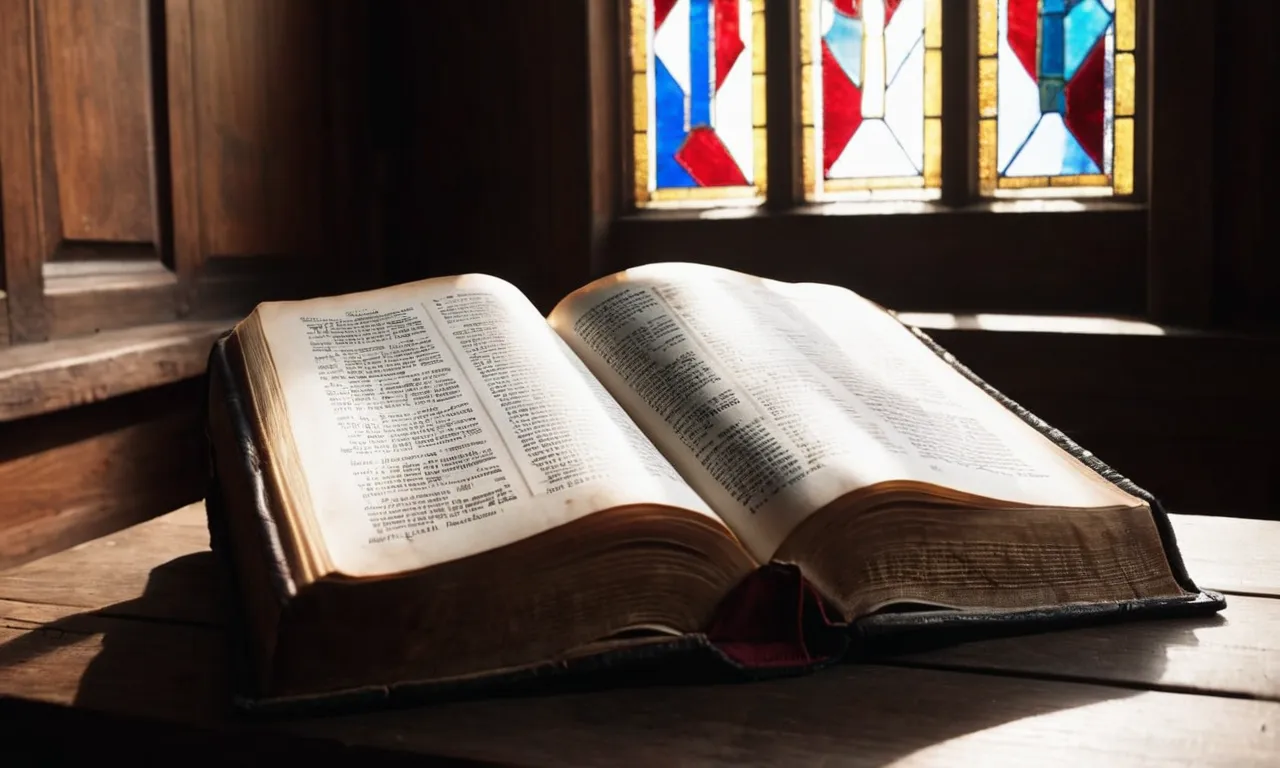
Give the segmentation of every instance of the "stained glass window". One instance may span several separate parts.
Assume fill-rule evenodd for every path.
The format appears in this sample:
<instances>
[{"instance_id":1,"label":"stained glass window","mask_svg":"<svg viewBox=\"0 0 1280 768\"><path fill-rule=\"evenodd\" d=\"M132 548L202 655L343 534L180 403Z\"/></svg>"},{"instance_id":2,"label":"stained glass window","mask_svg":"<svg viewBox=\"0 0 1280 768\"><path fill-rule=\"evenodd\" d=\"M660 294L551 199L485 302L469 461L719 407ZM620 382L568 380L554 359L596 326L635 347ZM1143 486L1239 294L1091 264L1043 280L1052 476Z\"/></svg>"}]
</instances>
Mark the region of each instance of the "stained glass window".
<instances>
[{"instance_id":1,"label":"stained glass window","mask_svg":"<svg viewBox=\"0 0 1280 768\"><path fill-rule=\"evenodd\" d=\"M928 190L922 197L935 196L941 184L941 26L942 0L801 0L802 120L804 125L805 187L811 198L870 195L872 190Z\"/></svg>"},{"instance_id":2,"label":"stained glass window","mask_svg":"<svg viewBox=\"0 0 1280 768\"><path fill-rule=\"evenodd\" d=\"M987 195L1022 189L1039 195L1058 187L1066 194L1130 194L1133 190L1135 43L1135 0L979 0L979 173L982 192Z\"/></svg>"},{"instance_id":3,"label":"stained glass window","mask_svg":"<svg viewBox=\"0 0 1280 768\"><path fill-rule=\"evenodd\" d=\"M761 199L766 185L764 0L631 0L631 21L635 199L640 205L670 201Z\"/></svg>"}]
</instances>

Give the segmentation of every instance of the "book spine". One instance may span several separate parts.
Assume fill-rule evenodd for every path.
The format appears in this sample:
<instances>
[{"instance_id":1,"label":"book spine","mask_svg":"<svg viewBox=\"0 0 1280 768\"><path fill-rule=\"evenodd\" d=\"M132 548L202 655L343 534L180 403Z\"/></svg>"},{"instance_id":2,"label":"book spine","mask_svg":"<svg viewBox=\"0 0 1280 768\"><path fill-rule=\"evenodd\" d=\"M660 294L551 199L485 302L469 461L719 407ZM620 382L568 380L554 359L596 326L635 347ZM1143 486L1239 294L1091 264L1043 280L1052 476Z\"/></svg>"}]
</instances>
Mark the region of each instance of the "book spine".
<instances>
[{"instance_id":1,"label":"book spine","mask_svg":"<svg viewBox=\"0 0 1280 768\"><path fill-rule=\"evenodd\" d=\"M262 688L271 677L273 656L282 612L298 591L290 572L278 528L271 516L268 491L238 378L230 364L225 336L215 344L209 362L206 434L209 456L209 484L206 502L212 552L225 564L224 571L230 579L236 623L242 624L236 632L253 661L257 685Z\"/></svg>"}]
</instances>

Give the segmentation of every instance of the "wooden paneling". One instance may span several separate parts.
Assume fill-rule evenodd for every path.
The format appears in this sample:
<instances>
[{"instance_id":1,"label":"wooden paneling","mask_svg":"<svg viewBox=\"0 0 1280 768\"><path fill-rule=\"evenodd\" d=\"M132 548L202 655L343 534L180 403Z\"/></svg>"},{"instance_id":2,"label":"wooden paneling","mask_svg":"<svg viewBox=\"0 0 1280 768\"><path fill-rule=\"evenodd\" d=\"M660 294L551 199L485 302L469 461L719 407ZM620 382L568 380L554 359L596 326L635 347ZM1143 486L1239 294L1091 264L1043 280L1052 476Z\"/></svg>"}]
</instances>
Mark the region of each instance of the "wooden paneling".
<instances>
[{"instance_id":1,"label":"wooden paneling","mask_svg":"<svg viewBox=\"0 0 1280 768\"><path fill-rule=\"evenodd\" d=\"M30 342L202 315L227 315L229 308L268 299L367 287L376 279L377 260L368 257L370 206L366 180L370 154L364 130L363 3L353 0L257 2L253 0L121 0L117 2L0 0L0 201L3 205L4 279L12 342ZM224 256L243 262L227 292L225 270L205 268L210 259ZM292 281L274 281L278 265L265 262L281 256L292 259ZM122 282L120 272L142 266L153 271ZM76 264L74 276L60 268Z\"/></svg>"},{"instance_id":2,"label":"wooden paneling","mask_svg":"<svg viewBox=\"0 0 1280 768\"><path fill-rule=\"evenodd\" d=\"M147 266L162 272L164 189L163 129L153 121L157 82L152 66L151 14L146 0L99 3L88 0L59 0L37 3L8 0L0 5L0 21L11 34L0 69L14 109L5 111L5 124L14 126L11 140L0 142L0 165L5 168L4 210L6 277L14 342L31 342L126 325L174 319L173 280L157 302L153 285L147 284L137 297L111 274L118 265ZM76 279L65 281L60 270L68 265L82 265Z\"/></svg>"},{"instance_id":3,"label":"wooden paneling","mask_svg":"<svg viewBox=\"0 0 1280 768\"><path fill-rule=\"evenodd\" d=\"M802 200L803 188L801 168L803 139L801 120L799 31L809 20L800 20L800 4L795 0L776 0L765 4L765 66L768 74L765 95L767 133L766 152L767 184L766 195L772 208L784 209Z\"/></svg>"},{"instance_id":4,"label":"wooden paneling","mask_svg":"<svg viewBox=\"0 0 1280 768\"><path fill-rule=\"evenodd\" d=\"M214 322L181 321L32 345L23 345L0 352L0 423L82 405L140 390L200 376L204 372L213 341L232 325L232 321Z\"/></svg>"},{"instance_id":5,"label":"wooden paneling","mask_svg":"<svg viewBox=\"0 0 1280 768\"><path fill-rule=\"evenodd\" d=\"M1273 393L1280 390L1280 339L1223 334L1128 335L972 330L929 330L929 334L956 357L998 389L1063 431L1117 470L1156 495L1173 511L1215 509L1242 516L1272 518L1280 517L1280 455L1274 449L1274 436L1280 427L1280 404Z\"/></svg>"},{"instance_id":6,"label":"wooden paneling","mask_svg":"<svg viewBox=\"0 0 1280 768\"><path fill-rule=\"evenodd\" d=\"M1213 321L1213 274L1214 248L1213 139L1218 113L1215 108L1214 87L1222 78L1215 76L1214 51L1217 37L1213 21L1215 12L1189 3L1151 3L1149 32L1152 43L1150 90L1150 181L1149 185L1150 229L1148 284L1148 312L1153 321L1207 328Z\"/></svg>"},{"instance_id":7,"label":"wooden paneling","mask_svg":"<svg viewBox=\"0 0 1280 768\"><path fill-rule=\"evenodd\" d=\"M329 124L325 101L325 23L337 4L287 0L265 3L254 0L222 0L212 3L171 0L166 4L169 51L171 121L173 126L175 231L180 270L184 261L197 265L212 256L292 255L321 260L327 225L323 214L325 189L338 181L326 174L326 134Z\"/></svg>"},{"instance_id":8,"label":"wooden paneling","mask_svg":"<svg viewBox=\"0 0 1280 768\"><path fill-rule=\"evenodd\" d=\"M45 258L37 183L39 163L37 134L40 124L33 86L33 67L32 22L29 3L22 0L0 0L0 223L3 227L3 256L11 341L42 341L47 334L43 300L43 265Z\"/></svg>"},{"instance_id":9,"label":"wooden paneling","mask_svg":"<svg viewBox=\"0 0 1280 768\"><path fill-rule=\"evenodd\" d=\"M1212 11L1217 20L1218 42L1214 47L1219 74L1214 83L1215 94L1213 155L1215 178L1212 194L1215 205L1215 308L1219 318L1234 327L1280 330L1280 260L1274 255L1280 248L1272 189L1280 175L1280 148L1274 138L1275 126L1280 123L1280 109L1270 96L1274 75L1280 68L1280 4L1263 2L1213 4Z\"/></svg>"},{"instance_id":10,"label":"wooden paneling","mask_svg":"<svg viewBox=\"0 0 1280 768\"><path fill-rule=\"evenodd\" d=\"M605 272L655 261L697 261L784 280L812 280L841 284L894 309L1001 312L1141 314L1145 302L1146 220L1140 207L1102 202L1080 211L1080 204L999 203L952 210L926 203L841 205L788 212L742 209L734 215L648 211L616 221L601 268Z\"/></svg>"},{"instance_id":11,"label":"wooden paneling","mask_svg":"<svg viewBox=\"0 0 1280 768\"><path fill-rule=\"evenodd\" d=\"M593 198L588 31L592 23L585 3L539 0L516 3L454 3L405 0L377 10L387 37L378 43L394 47L394 54L383 57L374 75L390 108L381 118L388 126L393 178L388 196L398 213L388 225L389 271L395 281L468 271L488 272L513 281L544 309L582 283L592 270L593 223L593 203L605 212L609 197ZM602 27L608 14L593 19Z\"/></svg>"},{"instance_id":12,"label":"wooden paneling","mask_svg":"<svg viewBox=\"0 0 1280 768\"><path fill-rule=\"evenodd\" d=\"M116 530L194 500L201 495L204 472L200 398L203 384L199 379L29 419L0 424L0 568L5 568Z\"/></svg>"},{"instance_id":13,"label":"wooden paneling","mask_svg":"<svg viewBox=\"0 0 1280 768\"><path fill-rule=\"evenodd\" d=\"M170 0L164 2L172 167L174 263L180 282L179 311L221 306L219 290L207 290L210 276L228 271L216 262L237 261L238 278L256 281L255 269L279 274L284 259L292 296L371 287L380 271L379 259L369 252L371 211L368 170L373 164L363 123L367 120L362 52L366 10L355 0L257 2L253 0L221 0L212 3ZM262 295L278 296L273 287Z\"/></svg>"},{"instance_id":14,"label":"wooden paneling","mask_svg":"<svg viewBox=\"0 0 1280 768\"><path fill-rule=\"evenodd\" d=\"M152 88L146 0L120 0L108 4L91 0L43 0L37 4L43 69L43 90L47 95L48 125L63 238L70 240L138 242L156 242L158 228L153 191L153 127L151 123Z\"/></svg>"},{"instance_id":15,"label":"wooden paneling","mask_svg":"<svg viewBox=\"0 0 1280 768\"><path fill-rule=\"evenodd\" d=\"M590 99L591 201L592 208L590 249L592 262L589 269L598 271L594 260L601 252L608 230L621 206L621 197L623 164L618 162L623 133L621 116L626 113L621 108L619 84L624 76L616 48L611 42L624 26L619 10L625 6L618 3L587 3L588 42Z\"/></svg>"}]
</instances>

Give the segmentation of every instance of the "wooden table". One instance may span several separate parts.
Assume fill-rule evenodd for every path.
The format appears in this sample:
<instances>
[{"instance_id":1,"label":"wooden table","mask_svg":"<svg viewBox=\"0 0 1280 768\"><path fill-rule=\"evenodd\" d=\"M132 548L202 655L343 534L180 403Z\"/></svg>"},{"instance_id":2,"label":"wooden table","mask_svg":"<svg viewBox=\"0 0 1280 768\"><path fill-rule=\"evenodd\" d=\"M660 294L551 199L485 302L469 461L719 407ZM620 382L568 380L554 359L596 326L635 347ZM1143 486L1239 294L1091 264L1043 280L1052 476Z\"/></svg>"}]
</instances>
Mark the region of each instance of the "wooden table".
<instances>
[{"instance_id":1,"label":"wooden table","mask_svg":"<svg viewBox=\"0 0 1280 768\"><path fill-rule=\"evenodd\" d=\"M1174 516L1190 572L1202 585L1229 593L1227 611L1210 619L1143 622L980 642L868 664L846 664L805 677L739 685L669 685L472 701L378 713L265 723L241 721L227 710L226 647L216 577L199 504L0 575L0 762L56 756L98 761L118 750L126 757L275 763L310 754L396 761L412 756L492 764L656 765L702 763L791 765L882 764L938 765L1161 764L1280 765L1280 523Z\"/></svg>"}]
</instances>

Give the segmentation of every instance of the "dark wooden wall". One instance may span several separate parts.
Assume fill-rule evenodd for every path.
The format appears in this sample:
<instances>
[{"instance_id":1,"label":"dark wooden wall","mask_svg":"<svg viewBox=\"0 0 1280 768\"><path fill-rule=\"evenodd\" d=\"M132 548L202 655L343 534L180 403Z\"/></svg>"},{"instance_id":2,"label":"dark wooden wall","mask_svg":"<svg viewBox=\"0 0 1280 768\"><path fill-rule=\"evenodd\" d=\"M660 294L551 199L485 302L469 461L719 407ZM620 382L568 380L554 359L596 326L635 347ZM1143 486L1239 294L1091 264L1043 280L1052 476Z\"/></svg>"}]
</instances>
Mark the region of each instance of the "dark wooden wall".
<instances>
[{"instance_id":1,"label":"dark wooden wall","mask_svg":"<svg viewBox=\"0 0 1280 768\"><path fill-rule=\"evenodd\" d=\"M532 2L456 3L393 2L376 4L374 20L385 52L381 118L389 124L377 133L389 141L388 229L389 277L399 280L470 271L490 272L518 284L544 308L582 282L591 269L593 190L587 39L588 3L536 0Z\"/></svg>"},{"instance_id":2,"label":"dark wooden wall","mask_svg":"<svg viewBox=\"0 0 1280 768\"><path fill-rule=\"evenodd\" d=\"M1215 84L1217 133L1215 147L1215 231L1217 244L1215 282L1216 315L1227 325L1248 329L1280 329L1280 233L1276 184L1280 174L1280 146L1275 135L1280 113L1275 95L1277 77L1280 72L1280 4L1251 0L1212 4L1218 17L1217 74Z\"/></svg>"}]
</instances>

